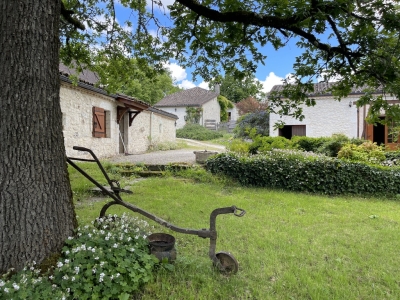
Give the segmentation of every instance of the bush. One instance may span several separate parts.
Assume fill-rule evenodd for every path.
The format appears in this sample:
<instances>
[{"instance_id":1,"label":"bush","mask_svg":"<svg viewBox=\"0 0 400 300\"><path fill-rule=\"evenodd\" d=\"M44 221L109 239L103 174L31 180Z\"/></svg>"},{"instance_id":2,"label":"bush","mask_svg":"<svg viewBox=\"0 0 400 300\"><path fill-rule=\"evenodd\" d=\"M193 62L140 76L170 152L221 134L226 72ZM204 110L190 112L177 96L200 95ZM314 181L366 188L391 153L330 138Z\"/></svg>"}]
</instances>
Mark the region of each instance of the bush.
<instances>
[{"instance_id":1,"label":"bush","mask_svg":"<svg viewBox=\"0 0 400 300\"><path fill-rule=\"evenodd\" d=\"M149 232L147 223L136 218L129 218L124 215L120 218L111 217L100 219L97 227L91 226L80 227L75 238L71 237L67 240L60 258L51 273L41 275L40 270L35 268L35 264L8 278L0 279L0 299L117 299L128 299L152 278L153 268L158 260L153 256L149 254L148 242L145 238Z\"/></svg>"},{"instance_id":2,"label":"bush","mask_svg":"<svg viewBox=\"0 0 400 300\"><path fill-rule=\"evenodd\" d=\"M363 162L375 164L379 164L386 159L385 158L384 149L371 141L367 141L360 145L348 144L344 145L338 153L338 158L350 161L357 162Z\"/></svg>"},{"instance_id":3,"label":"bush","mask_svg":"<svg viewBox=\"0 0 400 300\"><path fill-rule=\"evenodd\" d=\"M291 150L275 150L261 155L241 156L231 153L219 154L207 160L205 165L206 169L214 173L220 173L237 180L243 185L277 188L287 190L326 194L369 194L394 196L400 193L400 169L378 166L372 166L360 163L354 163L311 153L307 153Z\"/></svg>"},{"instance_id":4,"label":"bush","mask_svg":"<svg viewBox=\"0 0 400 300\"><path fill-rule=\"evenodd\" d=\"M384 151L385 159L385 160L380 164L388 166L393 166L400 165L400 151L386 151L385 153Z\"/></svg>"},{"instance_id":5,"label":"bush","mask_svg":"<svg viewBox=\"0 0 400 300\"><path fill-rule=\"evenodd\" d=\"M256 135L267 136L269 135L269 114L265 111L259 111L261 112L249 113L241 117L240 117L234 130L235 137L240 138L248 138L250 137L249 133L251 129L254 129Z\"/></svg>"},{"instance_id":6,"label":"bush","mask_svg":"<svg viewBox=\"0 0 400 300\"><path fill-rule=\"evenodd\" d=\"M262 153L270 151L273 149L291 149L292 147L292 141L280 136L276 137L262 136L258 135L253 137L253 141L249 147L249 151L251 154Z\"/></svg>"},{"instance_id":7,"label":"bush","mask_svg":"<svg viewBox=\"0 0 400 300\"><path fill-rule=\"evenodd\" d=\"M352 140L343 134L333 134L331 138L328 139L324 142L322 144L316 151L317 153L321 153L331 157L337 157L338 153L343 146L350 143L352 144L359 145L366 141L363 141L365 140L353 138Z\"/></svg>"},{"instance_id":8,"label":"bush","mask_svg":"<svg viewBox=\"0 0 400 300\"><path fill-rule=\"evenodd\" d=\"M184 138L198 140L210 140L223 137L223 133L216 131L209 130L202 126L198 124L194 124L188 123L182 128L176 130L176 136L179 138Z\"/></svg>"},{"instance_id":9,"label":"bush","mask_svg":"<svg viewBox=\"0 0 400 300\"><path fill-rule=\"evenodd\" d=\"M320 147L325 143L329 141L332 138L326 137L322 137L314 138L316 137L298 136L293 136L291 140L292 142L292 146L293 148L309 152L317 152Z\"/></svg>"},{"instance_id":10,"label":"bush","mask_svg":"<svg viewBox=\"0 0 400 300\"><path fill-rule=\"evenodd\" d=\"M251 143L244 141L240 139L233 139L227 147L228 150L239 154L245 154L249 153L249 148L251 144Z\"/></svg>"}]
</instances>

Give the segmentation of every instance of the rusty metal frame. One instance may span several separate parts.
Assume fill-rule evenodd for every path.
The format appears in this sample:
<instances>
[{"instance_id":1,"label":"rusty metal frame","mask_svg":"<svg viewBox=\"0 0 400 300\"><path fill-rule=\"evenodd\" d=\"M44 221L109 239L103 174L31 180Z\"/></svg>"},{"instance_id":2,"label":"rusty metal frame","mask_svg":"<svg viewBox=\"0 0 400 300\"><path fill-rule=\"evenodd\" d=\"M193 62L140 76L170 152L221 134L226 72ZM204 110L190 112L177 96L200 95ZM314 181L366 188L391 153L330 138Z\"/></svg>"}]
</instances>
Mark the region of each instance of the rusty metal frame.
<instances>
[{"instance_id":1,"label":"rusty metal frame","mask_svg":"<svg viewBox=\"0 0 400 300\"><path fill-rule=\"evenodd\" d=\"M105 194L114 200L104 205L100 212L100 217L104 217L108 208L114 205L120 205L132 211L140 214L173 231L185 234L197 235L198 237L210 239L209 256L213 263L220 271L224 271L225 268L221 264L216 254L216 243L217 239L216 222L217 215L233 213L236 217L241 217L245 215L245 210L233 206L214 209L210 215L210 228L197 230L195 229L182 228L174 225L132 204L124 202L120 196L120 192L132 193L133 192L122 189L117 181L111 180L105 171L100 162L92 150L83 147L75 146L72 148L75 150L88 152L94 159L87 159L67 157L67 162L101 190ZM74 160L79 161L96 162L106 179L111 189L111 191L107 189L94 179L81 168L73 162Z\"/></svg>"}]
</instances>

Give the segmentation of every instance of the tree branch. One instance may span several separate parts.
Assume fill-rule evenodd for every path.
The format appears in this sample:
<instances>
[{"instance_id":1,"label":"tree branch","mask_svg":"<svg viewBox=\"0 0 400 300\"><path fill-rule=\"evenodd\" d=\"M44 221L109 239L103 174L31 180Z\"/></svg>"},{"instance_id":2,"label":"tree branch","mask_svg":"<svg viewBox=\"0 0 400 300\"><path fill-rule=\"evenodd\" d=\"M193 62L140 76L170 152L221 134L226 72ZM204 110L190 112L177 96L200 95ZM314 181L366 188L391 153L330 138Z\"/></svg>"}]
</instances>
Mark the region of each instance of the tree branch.
<instances>
[{"instance_id":1,"label":"tree branch","mask_svg":"<svg viewBox=\"0 0 400 300\"><path fill-rule=\"evenodd\" d=\"M347 47L343 49L341 46L336 47L332 47L328 44L320 42L315 35L304 31L298 24L316 14L316 2L312 1L312 6L308 12L298 15L294 15L290 17L278 17L270 15L260 14L254 12L244 11L225 12L223 13L200 4L197 0L175 0L182 5L188 8L197 14L215 22L227 23L230 22L236 22L248 25L252 25L270 28L274 28L281 31L288 31L297 34L305 39L319 50L329 53L336 53L344 55L347 57L359 58L365 56L365 54L358 52L354 52ZM335 7L329 4L325 4L321 6L317 8L328 15Z\"/></svg>"},{"instance_id":2,"label":"tree branch","mask_svg":"<svg viewBox=\"0 0 400 300\"><path fill-rule=\"evenodd\" d=\"M60 12L63 17L67 22L71 24L76 28L83 30L85 30L85 26L78 20L72 17L71 15L75 13L73 12L75 11L66 9L65 5L63 1L61 1L61 10Z\"/></svg>"}]
</instances>

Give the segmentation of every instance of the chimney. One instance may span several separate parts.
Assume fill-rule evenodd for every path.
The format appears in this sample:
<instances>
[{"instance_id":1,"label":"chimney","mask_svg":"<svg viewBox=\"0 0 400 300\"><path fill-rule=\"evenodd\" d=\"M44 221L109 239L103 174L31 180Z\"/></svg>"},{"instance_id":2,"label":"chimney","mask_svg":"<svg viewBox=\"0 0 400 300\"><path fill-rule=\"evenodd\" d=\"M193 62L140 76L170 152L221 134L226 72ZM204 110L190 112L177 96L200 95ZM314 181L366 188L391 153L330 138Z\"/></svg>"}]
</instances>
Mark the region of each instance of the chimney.
<instances>
[{"instance_id":1,"label":"chimney","mask_svg":"<svg viewBox=\"0 0 400 300\"><path fill-rule=\"evenodd\" d=\"M214 86L214 90L219 96L220 94L220 84L218 83L217 82Z\"/></svg>"}]
</instances>

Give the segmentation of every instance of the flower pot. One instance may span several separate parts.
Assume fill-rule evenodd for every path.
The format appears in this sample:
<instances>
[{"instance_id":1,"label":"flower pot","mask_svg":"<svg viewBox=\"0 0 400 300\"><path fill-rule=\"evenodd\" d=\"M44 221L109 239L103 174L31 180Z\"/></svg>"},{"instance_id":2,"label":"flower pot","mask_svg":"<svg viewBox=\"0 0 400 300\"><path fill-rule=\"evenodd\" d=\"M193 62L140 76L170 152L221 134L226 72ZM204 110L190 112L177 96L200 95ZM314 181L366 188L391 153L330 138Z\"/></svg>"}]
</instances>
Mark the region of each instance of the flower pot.
<instances>
[{"instance_id":1,"label":"flower pot","mask_svg":"<svg viewBox=\"0 0 400 300\"><path fill-rule=\"evenodd\" d=\"M210 151L204 150L206 151L194 151L194 153L196 157L196 162L200 164L204 164L207 159L211 156L218 154L219 153L214 151Z\"/></svg>"}]
</instances>

